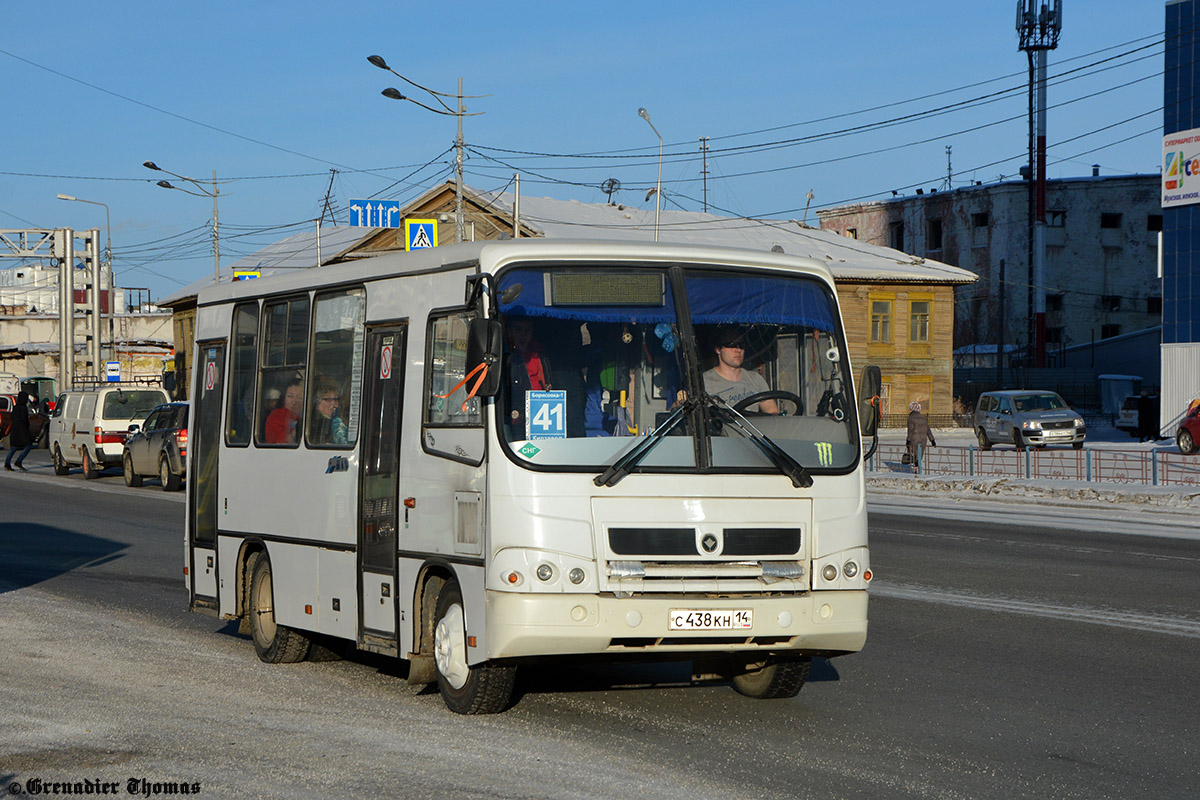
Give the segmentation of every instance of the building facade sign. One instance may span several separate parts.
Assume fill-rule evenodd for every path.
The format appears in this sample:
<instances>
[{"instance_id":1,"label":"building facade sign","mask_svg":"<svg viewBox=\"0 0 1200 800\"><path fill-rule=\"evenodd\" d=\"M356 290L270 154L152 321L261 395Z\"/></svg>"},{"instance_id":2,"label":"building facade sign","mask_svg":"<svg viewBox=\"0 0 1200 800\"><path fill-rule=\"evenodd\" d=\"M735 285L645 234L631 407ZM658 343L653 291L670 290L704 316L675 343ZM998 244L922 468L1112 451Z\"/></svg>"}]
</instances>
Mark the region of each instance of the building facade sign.
<instances>
[{"instance_id":1,"label":"building facade sign","mask_svg":"<svg viewBox=\"0 0 1200 800\"><path fill-rule=\"evenodd\" d=\"M1162 207L1166 208L1191 204L1200 202L1200 129L1190 129L1163 136L1162 185Z\"/></svg>"}]
</instances>

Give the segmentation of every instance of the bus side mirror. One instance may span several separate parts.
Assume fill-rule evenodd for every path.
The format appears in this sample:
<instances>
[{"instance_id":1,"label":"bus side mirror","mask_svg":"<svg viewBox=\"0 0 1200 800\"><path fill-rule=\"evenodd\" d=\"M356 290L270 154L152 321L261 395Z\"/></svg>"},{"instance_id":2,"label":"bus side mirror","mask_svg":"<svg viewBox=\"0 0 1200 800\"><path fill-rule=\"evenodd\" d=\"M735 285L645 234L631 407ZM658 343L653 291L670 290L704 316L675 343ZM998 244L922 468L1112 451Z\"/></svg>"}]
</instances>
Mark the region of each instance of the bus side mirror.
<instances>
[{"instance_id":1,"label":"bus side mirror","mask_svg":"<svg viewBox=\"0 0 1200 800\"><path fill-rule=\"evenodd\" d=\"M480 380L479 387L473 394L482 397L493 397L498 393L500 386L500 370L503 340L500 322L492 319L477 318L470 321L466 346L466 374L469 378L468 387L474 386L476 380ZM481 377L478 373L473 374L477 369L484 373Z\"/></svg>"},{"instance_id":2,"label":"bus side mirror","mask_svg":"<svg viewBox=\"0 0 1200 800\"><path fill-rule=\"evenodd\" d=\"M863 436L872 436L876 433L880 420L881 413L880 396L882 382L880 368L874 364L864 367L858 396L859 410L860 430Z\"/></svg>"}]
</instances>

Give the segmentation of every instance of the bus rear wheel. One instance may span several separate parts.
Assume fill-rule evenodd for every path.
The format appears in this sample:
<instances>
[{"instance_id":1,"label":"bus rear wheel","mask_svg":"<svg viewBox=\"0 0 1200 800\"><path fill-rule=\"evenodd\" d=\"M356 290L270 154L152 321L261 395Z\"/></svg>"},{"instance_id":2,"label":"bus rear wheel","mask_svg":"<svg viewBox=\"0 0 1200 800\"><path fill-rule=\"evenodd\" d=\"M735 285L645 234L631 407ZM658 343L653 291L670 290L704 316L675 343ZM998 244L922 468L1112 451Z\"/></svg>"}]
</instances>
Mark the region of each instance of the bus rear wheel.
<instances>
[{"instance_id":1,"label":"bus rear wheel","mask_svg":"<svg viewBox=\"0 0 1200 800\"><path fill-rule=\"evenodd\" d=\"M516 666L484 662L474 666L468 665L465 626L465 616L461 591L456 581L448 581L438 595L435 617L434 645L437 680L440 692L447 707L457 714L488 714L503 711L510 702L515 681Z\"/></svg>"},{"instance_id":2,"label":"bus rear wheel","mask_svg":"<svg viewBox=\"0 0 1200 800\"><path fill-rule=\"evenodd\" d=\"M797 660L775 662L737 675L732 680L732 686L739 694L756 699L781 699L795 697L803 687L808 677L811 664L810 657Z\"/></svg>"},{"instance_id":3,"label":"bus rear wheel","mask_svg":"<svg viewBox=\"0 0 1200 800\"><path fill-rule=\"evenodd\" d=\"M300 632L278 624L275 618L274 609L272 572L269 560L264 553L254 560L250 589L250 603L249 607L251 636L258 656L264 663L294 663L304 660L308 653L310 641Z\"/></svg>"}]
</instances>

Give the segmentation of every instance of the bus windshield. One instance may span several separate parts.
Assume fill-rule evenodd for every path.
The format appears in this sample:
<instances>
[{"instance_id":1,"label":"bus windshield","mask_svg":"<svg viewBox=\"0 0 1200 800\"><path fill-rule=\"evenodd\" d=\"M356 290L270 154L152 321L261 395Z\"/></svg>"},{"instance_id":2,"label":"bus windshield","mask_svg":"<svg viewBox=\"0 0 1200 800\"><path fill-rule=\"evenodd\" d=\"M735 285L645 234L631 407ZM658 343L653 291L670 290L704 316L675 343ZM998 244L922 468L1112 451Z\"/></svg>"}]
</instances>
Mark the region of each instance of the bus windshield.
<instances>
[{"instance_id":1,"label":"bus windshield","mask_svg":"<svg viewBox=\"0 0 1200 800\"><path fill-rule=\"evenodd\" d=\"M808 471L845 471L856 462L859 441L852 417L845 349L832 292L815 277L705 267L660 269L593 265L514 268L500 275L497 295L506 338L503 387L497 404L501 434L516 457L532 467L566 467L599 471L620 458L637 437L648 436L686 404L687 416L638 460L638 469L738 471L772 469L775 462L747 431L746 424Z\"/></svg>"}]
</instances>

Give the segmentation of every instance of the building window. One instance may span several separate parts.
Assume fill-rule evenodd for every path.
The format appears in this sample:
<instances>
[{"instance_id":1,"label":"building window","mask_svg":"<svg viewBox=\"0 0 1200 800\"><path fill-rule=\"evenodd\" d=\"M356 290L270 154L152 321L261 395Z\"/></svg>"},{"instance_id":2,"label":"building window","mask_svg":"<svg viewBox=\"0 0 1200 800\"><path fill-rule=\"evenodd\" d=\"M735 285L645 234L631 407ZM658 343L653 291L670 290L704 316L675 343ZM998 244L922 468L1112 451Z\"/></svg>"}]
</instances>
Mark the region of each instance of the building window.
<instances>
[{"instance_id":1,"label":"building window","mask_svg":"<svg viewBox=\"0 0 1200 800\"><path fill-rule=\"evenodd\" d=\"M982 247L988 245L988 238L989 214L986 212L979 212L971 214L972 232L972 247Z\"/></svg>"},{"instance_id":2,"label":"building window","mask_svg":"<svg viewBox=\"0 0 1200 800\"><path fill-rule=\"evenodd\" d=\"M871 319L870 342L880 344L892 343L891 328L892 302L888 300L871 300Z\"/></svg>"},{"instance_id":3,"label":"building window","mask_svg":"<svg viewBox=\"0 0 1200 800\"><path fill-rule=\"evenodd\" d=\"M1152 232L1163 232L1163 214L1149 214L1147 217L1147 231Z\"/></svg>"},{"instance_id":4,"label":"building window","mask_svg":"<svg viewBox=\"0 0 1200 800\"><path fill-rule=\"evenodd\" d=\"M1101 214L1100 227L1103 229L1118 229L1121 227L1122 217L1121 213L1106 212Z\"/></svg>"},{"instance_id":5,"label":"building window","mask_svg":"<svg viewBox=\"0 0 1200 800\"><path fill-rule=\"evenodd\" d=\"M1064 329L1061 327L1046 327L1045 338L1047 344L1060 345L1063 343L1063 333Z\"/></svg>"},{"instance_id":6,"label":"building window","mask_svg":"<svg viewBox=\"0 0 1200 800\"><path fill-rule=\"evenodd\" d=\"M902 222L893 222L889 224L889 246L895 250L904 251L904 228Z\"/></svg>"},{"instance_id":7,"label":"building window","mask_svg":"<svg viewBox=\"0 0 1200 800\"><path fill-rule=\"evenodd\" d=\"M1101 311L1106 312L1117 312L1121 310L1121 297L1118 295L1107 295L1101 297Z\"/></svg>"},{"instance_id":8,"label":"building window","mask_svg":"<svg viewBox=\"0 0 1200 800\"><path fill-rule=\"evenodd\" d=\"M928 344L929 340L929 327L931 302L927 300L915 300L910 303L910 342Z\"/></svg>"},{"instance_id":9,"label":"building window","mask_svg":"<svg viewBox=\"0 0 1200 800\"><path fill-rule=\"evenodd\" d=\"M941 219L931 219L927 221L927 249L930 250L938 251L943 249L943 228Z\"/></svg>"},{"instance_id":10,"label":"building window","mask_svg":"<svg viewBox=\"0 0 1200 800\"><path fill-rule=\"evenodd\" d=\"M858 238L858 233L857 228L847 228L845 231L845 236L849 238L857 240Z\"/></svg>"},{"instance_id":11,"label":"building window","mask_svg":"<svg viewBox=\"0 0 1200 800\"><path fill-rule=\"evenodd\" d=\"M1046 295L1046 305L1047 311L1056 311L1060 312L1064 310L1064 294L1059 293L1057 294L1050 294Z\"/></svg>"},{"instance_id":12,"label":"building window","mask_svg":"<svg viewBox=\"0 0 1200 800\"><path fill-rule=\"evenodd\" d=\"M1146 314L1161 314L1163 305L1162 298L1161 296L1151 296L1147 298Z\"/></svg>"},{"instance_id":13,"label":"building window","mask_svg":"<svg viewBox=\"0 0 1200 800\"><path fill-rule=\"evenodd\" d=\"M1121 331L1121 324L1105 324L1101 326L1101 339L1108 339L1120 335Z\"/></svg>"},{"instance_id":14,"label":"building window","mask_svg":"<svg viewBox=\"0 0 1200 800\"><path fill-rule=\"evenodd\" d=\"M1047 227L1057 228L1061 228L1065 227L1066 212L1062 210L1050 210L1046 212L1046 221Z\"/></svg>"}]
</instances>

